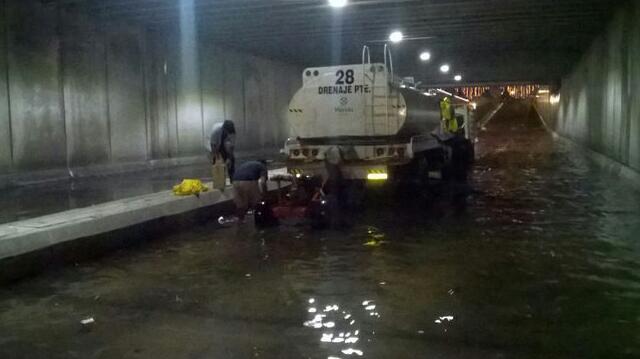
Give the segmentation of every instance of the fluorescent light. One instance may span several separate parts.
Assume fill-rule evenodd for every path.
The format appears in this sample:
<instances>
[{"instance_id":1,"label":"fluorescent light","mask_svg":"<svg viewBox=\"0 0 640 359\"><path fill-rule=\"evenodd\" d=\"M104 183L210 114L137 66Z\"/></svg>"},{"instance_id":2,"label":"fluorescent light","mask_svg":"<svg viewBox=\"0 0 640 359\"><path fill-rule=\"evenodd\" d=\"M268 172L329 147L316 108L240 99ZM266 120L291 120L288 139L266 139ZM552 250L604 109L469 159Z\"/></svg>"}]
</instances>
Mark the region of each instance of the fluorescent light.
<instances>
[{"instance_id":1,"label":"fluorescent light","mask_svg":"<svg viewBox=\"0 0 640 359\"><path fill-rule=\"evenodd\" d=\"M462 76L460 75L456 75L454 78L454 80L458 82L462 80Z\"/></svg>"},{"instance_id":2,"label":"fluorescent light","mask_svg":"<svg viewBox=\"0 0 640 359\"><path fill-rule=\"evenodd\" d=\"M348 0L328 0L329 5L332 7L336 8L340 8L346 6L348 2Z\"/></svg>"},{"instance_id":3,"label":"fluorescent light","mask_svg":"<svg viewBox=\"0 0 640 359\"><path fill-rule=\"evenodd\" d=\"M398 43L402 41L404 37L403 33L399 31L395 31L390 34L389 39L392 43Z\"/></svg>"},{"instance_id":4,"label":"fluorescent light","mask_svg":"<svg viewBox=\"0 0 640 359\"><path fill-rule=\"evenodd\" d=\"M420 60L425 61L429 61L431 57L431 56L430 52L426 51L425 51L421 53L419 57L420 57Z\"/></svg>"},{"instance_id":5,"label":"fluorescent light","mask_svg":"<svg viewBox=\"0 0 640 359\"><path fill-rule=\"evenodd\" d=\"M550 91L547 89L542 89L537 92L540 94L548 94Z\"/></svg>"},{"instance_id":6,"label":"fluorescent light","mask_svg":"<svg viewBox=\"0 0 640 359\"><path fill-rule=\"evenodd\" d=\"M442 66L441 64L440 71L443 73L448 73L450 70L450 66L447 64L443 64Z\"/></svg>"}]
</instances>

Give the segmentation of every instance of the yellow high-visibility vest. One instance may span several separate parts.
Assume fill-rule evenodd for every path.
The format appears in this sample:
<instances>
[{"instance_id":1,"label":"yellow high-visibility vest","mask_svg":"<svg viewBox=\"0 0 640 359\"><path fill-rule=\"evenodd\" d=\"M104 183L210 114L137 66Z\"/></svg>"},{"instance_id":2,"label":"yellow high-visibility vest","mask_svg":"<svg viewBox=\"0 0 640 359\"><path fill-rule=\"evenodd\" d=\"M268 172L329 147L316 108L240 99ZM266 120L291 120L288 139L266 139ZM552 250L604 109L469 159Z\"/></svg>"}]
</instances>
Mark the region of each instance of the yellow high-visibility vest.
<instances>
[{"instance_id":1,"label":"yellow high-visibility vest","mask_svg":"<svg viewBox=\"0 0 640 359\"><path fill-rule=\"evenodd\" d=\"M454 111L452 111L451 103L449 98L445 97L440 103L441 114L443 122L443 129L449 132L454 133L458 131L458 126L457 121L455 117Z\"/></svg>"}]
</instances>

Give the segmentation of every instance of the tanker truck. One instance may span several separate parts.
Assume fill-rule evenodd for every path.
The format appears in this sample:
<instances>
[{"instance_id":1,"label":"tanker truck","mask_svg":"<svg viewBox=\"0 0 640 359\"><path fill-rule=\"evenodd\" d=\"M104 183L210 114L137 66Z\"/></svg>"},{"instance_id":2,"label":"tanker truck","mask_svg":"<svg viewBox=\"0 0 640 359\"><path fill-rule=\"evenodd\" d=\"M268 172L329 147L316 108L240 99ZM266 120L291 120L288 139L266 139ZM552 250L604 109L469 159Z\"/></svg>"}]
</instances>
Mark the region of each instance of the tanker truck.
<instances>
[{"instance_id":1,"label":"tanker truck","mask_svg":"<svg viewBox=\"0 0 640 359\"><path fill-rule=\"evenodd\" d=\"M288 172L296 177L317 175L326 176L324 159L333 149L338 149L340 156L340 168L345 179L365 181L409 181L417 183L425 183L434 178L446 179L458 176L464 176L473 158L473 143L470 139L470 107L465 99L451 96L454 109L462 130L455 134L444 131L441 125L440 100L447 95L445 91L421 91L393 75L392 65L386 63L371 63L365 60L361 64L308 68L303 70L302 86L292 98L288 111L288 120L291 135L284 145L284 152Z\"/></svg>"}]
</instances>

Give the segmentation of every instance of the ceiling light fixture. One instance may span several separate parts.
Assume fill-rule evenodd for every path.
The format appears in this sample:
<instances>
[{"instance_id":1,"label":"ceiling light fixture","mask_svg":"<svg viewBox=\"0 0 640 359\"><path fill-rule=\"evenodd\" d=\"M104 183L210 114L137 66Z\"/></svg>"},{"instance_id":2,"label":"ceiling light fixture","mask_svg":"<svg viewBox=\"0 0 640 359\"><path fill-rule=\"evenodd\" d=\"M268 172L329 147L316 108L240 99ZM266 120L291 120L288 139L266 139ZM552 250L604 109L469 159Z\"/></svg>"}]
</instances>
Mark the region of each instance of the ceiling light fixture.
<instances>
[{"instance_id":1,"label":"ceiling light fixture","mask_svg":"<svg viewBox=\"0 0 640 359\"><path fill-rule=\"evenodd\" d=\"M349 0L328 0L328 2L331 7L338 8L344 7L347 5L348 1Z\"/></svg>"},{"instance_id":2,"label":"ceiling light fixture","mask_svg":"<svg viewBox=\"0 0 640 359\"><path fill-rule=\"evenodd\" d=\"M450 66L447 64L443 64L442 66L441 64L440 71L443 73L448 73L450 70Z\"/></svg>"},{"instance_id":3,"label":"ceiling light fixture","mask_svg":"<svg viewBox=\"0 0 640 359\"><path fill-rule=\"evenodd\" d=\"M395 31L390 34L389 39L392 43L398 43L402 41L404 37L403 33L399 31Z\"/></svg>"},{"instance_id":4,"label":"ceiling light fixture","mask_svg":"<svg viewBox=\"0 0 640 359\"><path fill-rule=\"evenodd\" d=\"M421 61L429 61L431 57L431 56L430 52L426 51L425 51L421 53L419 57Z\"/></svg>"}]
</instances>

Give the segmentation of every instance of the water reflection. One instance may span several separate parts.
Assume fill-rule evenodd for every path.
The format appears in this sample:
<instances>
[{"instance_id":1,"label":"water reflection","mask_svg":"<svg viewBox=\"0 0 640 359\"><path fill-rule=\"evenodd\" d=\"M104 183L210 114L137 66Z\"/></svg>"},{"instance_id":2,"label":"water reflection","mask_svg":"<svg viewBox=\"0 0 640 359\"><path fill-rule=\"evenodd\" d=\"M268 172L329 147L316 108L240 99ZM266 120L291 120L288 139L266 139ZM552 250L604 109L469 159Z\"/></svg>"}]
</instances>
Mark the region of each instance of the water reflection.
<instances>
[{"instance_id":1,"label":"water reflection","mask_svg":"<svg viewBox=\"0 0 640 359\"><path fill-rule=\"evenodd\" d=\"M315 314L302 324L305 327L318 330L320 335L320 342L333 345L329 350L349 356L364 356L364 350L359 347L346 346L348 345L357 344L362 342L360 334L361 329L357 322L356 318L361 317L372 316L380 318L380 314L373 310L377 308L373 300L364 300L355 312L344 309L340 310L341 306L337 304L329 304L325 306L322 314ZM317 302L315 298L309 298L306 304L314 304ZM312 309L316 310L316 307L308 307L307 310L310 314ZM327 358L339 358L341 357L331 355Z\"/></svg>"},{"instance_id":2,"label":"water reflection","mask_svg":"<svg viewBox=\"0 0 640 359\"><path fill-rule=\"evenodd\" d=\"M236 229L201 226L101 260L49 273L19 285L0 288L0 357L45 358L246 358L341 358L368 357L383 358L640 358L640 214L640 196L621 181L598 173L576 154L549 139L514 135L506 118L503 130L491 134L502 143L483 143L488 152L477 164L472 183L477 189L464 216L446 216L436 199L427 211L410 199L391 209L387 203L369 207L355 220L353 230L316 232L298 228L275 228L255 233L252 227ZM79 319L95 317L91 332L78 332ZM390 243L372 248L363 243ZM505 152L491 153L497 147L505 147Z\"/></svg>"}]
</instances>

